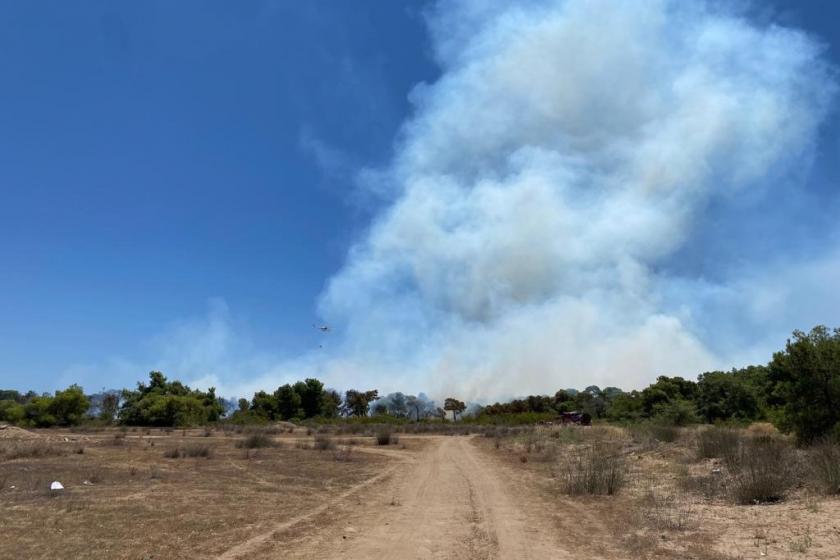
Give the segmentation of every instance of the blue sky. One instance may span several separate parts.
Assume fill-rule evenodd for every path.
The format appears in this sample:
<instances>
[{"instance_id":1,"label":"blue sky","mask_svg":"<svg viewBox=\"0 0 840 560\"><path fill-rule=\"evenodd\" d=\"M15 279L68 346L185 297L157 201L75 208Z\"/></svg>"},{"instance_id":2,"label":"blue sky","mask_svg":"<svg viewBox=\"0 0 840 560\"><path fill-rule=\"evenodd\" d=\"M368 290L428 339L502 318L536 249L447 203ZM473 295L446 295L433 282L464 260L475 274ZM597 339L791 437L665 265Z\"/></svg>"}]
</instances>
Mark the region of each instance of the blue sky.
<instances>
[{"instance_id":1,"label":"blue sky","mask_svg":"<svg viewBox=\"0 0 840 560\"><path fill-rule=\"evenodd\" d=\"M598 264L573 258L549 269L505 251L512 238L532 247L530 236L501 218L492 231L508 232L502 243L485 236L478 253L459 235L408 237L405 216L422 207L409 184L436 181L434 204L459 208L483 204L477 178L510 154L516 155L494 179L536 173L546 162L522 166L525 145L566 154L556 143L528 138L475 132L484 114L462 126L451 115L471 111L458 97L472 91L470 68L488 68L482 49L507 56L510 39L502 32L516 7L486 10L467 4L362 1L0 2L0 387L52 390L78 380L89 390L132 385L154 367L197 384L219 384L228 395L306 375L321 375L335 386L400 384L406 390L455 390L474 398L587 384L563 368L544 370L538 361L566 362L563 349L535 334L523 343L507 335L533 322L587 314L597 297L599 313L627 326L628 337L606 335L624 365L658 338L680 350L687 371L757 359L783 343L782 334L820 322L838 325L835 308L804 296L794 300L761 279L789 268L815 277L792 290L815 293L807 282L829 283L836 269L840 129L832 102L811 93L832 86L831 69L840 65L840 8L828 1L745 4L735 15L711 4L708 13L747 22L728 55L751 49L803 49L801 61L761 59L763 76L789 63L791 75L767 87L808 129L791 131L788 144L744 135L742 150L794 153L756 162L761 169L745 182L762 188L721 195L706 185L739 181L715 147L697 147L715 176L698 180L696 190L712 193L667 210L687 213L686 222L661 228L659 219L637 226L652 233L622 255L605 254ZM588 375L599 383L634 387L675 365L670 355L627 368L607 360L594 365ZM562 3L525 2L521 20L534 27L554 16L584 23L602 16L565 10ZM521 95L512 99L482 98L494 116L509 111L508 131L530 118ZM476 266L482 290L459 278L462 262L507 262L514 269ZM487 214L469 212L444 219L449 233ZM808 44L767 31L773 24L805 31ZM815 60L830 70L795 83L795 73ZM768 295L745 310L732 310L745 292ZM515 380L493 394L480 389L501 375ZM600 165L600 155L583 150L572 154L589 167ZM571 138L581 123L549 114ZM570 49L551 41L546 58L569 56ZM418 246L451 244L452 253L426 254ZM630 284L602 284L603 276L627 273ZM600 230L580 235L593 240L586 253L598 254ZM750 87L750 63L731 72ZM326 338L312 327L323 320L336 327ZM615 16L621 31L647 25ZM608 69L611 50L590 53ZM597 97L610 88L593 81L588 96ZM663 231L682 241L660 247ZM598 43L604 28L596 26L586 40ZM584 124L609 130L618 119ZM735 130L751 124L726 115ZM530 222L523 206L513 225ZM554 252L532 256L541 263L556 257ZM731 28L712 22L708 28L724 34ZM530 348L525 358L504 345ZM553 333L572 341L562 324ZM605 213L619 207L595 200ZM456 182L450 193L440 174ZM630 89L639 80L619 76ZM462 200L458 189L479 193ZM488 232L470 229L470 240Z\"/></svg>"},{"instance_id":2,"label":"blue sky","mask_svg":"<svg viewBox=\"0 0 840 560\"><path fill-rule=\"evenodd\" d=\"M415 82L433 77L419 5L384 2L107 2L1 2L0 7L0 49L2 128L0 135L0 258L0 377L4 385L52 389L61 371L74 364L94 362L114 354L142 357L143 342L176 320L205 312L210 298L223 298L249 326L257 342L295 352L315 344L315 301L327 278L339 268L354 232L365 225L369 210L352 199L352 177L324 173L309 146L314 142L340 152L348 175L352 166L389 158L394 135L408 108L407 93Z\"/></svg>"}]
</instances>

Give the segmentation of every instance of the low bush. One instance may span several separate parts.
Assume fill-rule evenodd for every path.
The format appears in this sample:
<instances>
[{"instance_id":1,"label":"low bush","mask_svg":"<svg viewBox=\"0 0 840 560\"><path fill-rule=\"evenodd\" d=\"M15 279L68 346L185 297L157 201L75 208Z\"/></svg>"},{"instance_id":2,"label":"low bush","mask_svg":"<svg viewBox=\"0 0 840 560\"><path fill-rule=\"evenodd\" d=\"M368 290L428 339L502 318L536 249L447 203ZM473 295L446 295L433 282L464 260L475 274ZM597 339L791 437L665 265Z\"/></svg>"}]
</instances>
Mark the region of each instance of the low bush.
<instances>
[{"instance_id":1,"label":"low bush","mask_svg":"<svg viewBox=\"0 0 840 560\"><path fill-rule=\"evenodd\" d=\"M746 504L781 501L797 481L797 465L794 451L785 440L771 436L743 438L736 450L724 459L724 463L731 477L727 488L731 498L737 503Z\"/></svg>"},{"instance_id":2,"label":"low bush","mask_svg":"<svg viewBox=\"0 0 840 560\"><path fill-rule=\"evenodd\" d=\"M829 495L833 495L840 494L840 446L830 441L824 441L815 445L808 450L808 465L809 477L815 486L822 492Z\"/></svg>"},{"instance_id":3,"label":"low bush","mask_svg":"<svg viewBox=\"0 0 840 560\"><path fill-rule=\"evenodd\" d=\"M249 435L245 438L236 442L236 447L250 449L272 447L274 444L272 439L264 433L260 432L256 432Z\"/></svg>"},{"instance_id":4,"label":"low bush","mask_svg":"<svg viewBox=\"0 0 840 560\"><path fill-rule=\"evenodd\" d=\"M703 496L706 500L712 500L718 498L724 492L724 480L722 474L708 474L710 475L694 476L687 475L677 478L678 487L682 490Z\"/></svg>"},{"instance_id":5,"label":"low bush","mask_svg":"<svg viewBox=\"0 0 840 560\"><path fill-rule=\"evenodd\" d=\"M195 445L187 445L182 447L178 447L166 450L162 455L166 458L173 458L173 459L190 457L195 458L211 458L213 454L212 448L208 445L193 444Z\"/></svg>"},{"instance_id":6,"label":"low bush","mask_svg":"<svg viewBox=\"0 0 840 560\"><path fill-rule=\"evenodd\" d=\"M685 530L694 525L696 515L690 500L686 500L675 494L660 495L649 489L641 500L641 511L648 524L659 530Z\"/></svg>"},{"instance_id":7,"label":"low bush","mask_svg":"<svg viewBox=\"0 0 840 560\"><path fill-rule=\"evenodd\" d=\"M42 441L33 441L17 442L7 446L0 448L0 455L3 459L10 460L24 458L35 458L53 456L60 456L67 455L68 451L67 448Z\"/></svg>"},{"instance_id":8,"label":"low bush","mask_svg":"<svg viewBox=\"0 0 840 560\"><path fill-rule=\"evenodd\" d=\"M660 442L667 443L675 442L679 437L681 429L676 426L663 423L653 422L648 427L648 429L653 438Z\"/></svg>"},{"instance_id":9,"label":"low bush","mask_svg":"<svg viewBox=\"0 0 840 560\"><path fill-rule=\"evenodd\" d=\"M314 441L313 448L319 450L333 450L336 446L331 437L327 435L323 434L319 434L315 436Z\"/></svg>"},{"instance_id":10,"label":"low bush","mask_svg":"<svg viewBox=\"0 0 840 560\"><path fill-rule=\"evenodd\" d=\"M593 495L615 495L625 485L627 477L627 467L623 455L617 446L600 443L591 445L580 448L562 456L559 462L557 474L563 492L570 495L588 494Z\"/></svg>"},{"instance_id":11,"label":"low bush","mask_svg":"<svg viewBox=\"0 0 840 560\"><path fill-rule=\"evenodd\" d=\"M384 429L377 432L375 437L378 445L387 445L394 444L398 443L398 437L393 435L391 431L386 429Z\"/></svg>"},{"instance_id":12,"label":"low bush","mask_svg":"<svg viewBox=\"0 0 840 560\"><path fill-rule=\"evenodd\" d=\"M342 446L334 450L334 457L336 461L343 462L348 462L352 460L352 446Z\"/></svg>"},{"instance_id":13,"label":"low bush","mask_svg":"<svg viewBox=\"0 0 840 560\"><path fill-rule=\"evenodd\" d=\"M696 448L698 458L725 458L730 456L737 451L740 443L741 437L736 430L716 426L699 431L696 438Z\"/></svg>"}]
</instances>

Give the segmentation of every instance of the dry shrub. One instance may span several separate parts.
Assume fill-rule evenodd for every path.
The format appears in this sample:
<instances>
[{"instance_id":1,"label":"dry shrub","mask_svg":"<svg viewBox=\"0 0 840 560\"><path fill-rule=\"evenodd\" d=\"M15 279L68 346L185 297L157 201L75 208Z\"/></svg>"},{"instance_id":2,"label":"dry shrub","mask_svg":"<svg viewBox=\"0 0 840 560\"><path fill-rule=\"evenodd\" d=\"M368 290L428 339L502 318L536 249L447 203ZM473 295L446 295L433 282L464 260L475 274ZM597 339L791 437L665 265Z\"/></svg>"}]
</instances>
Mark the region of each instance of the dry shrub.
<instances>
[{"instance_id":1,"label":"dry shrub","mask_svg":"<svg viewBox=\"0 0 840 560\"><path fill-rule=\"evenodd\" d=\"M261 431L260 432L256 432L249 435L245 438L236 442L236 448L242 448L251 449L272 447L274 443L270 437Z\"/></svg>"},{"instance_id":2,"label":"dry shrub","mask_svg":"<svg viewBox=\"0 0 840 560\"><path fill-rule=\"evenodd\" d=\"M85 480L92 484L97 484L103 481L104 478L102 473L103 473L102 469L92 469L88 471Z\"/></svg>"},{"instance_id":3,"label":"dry shrub","mask_svg":"<svg viewBox=\"0 0 840 560\"><path fill-rule=\"evenodd\" d=\"M829 441L824 441L815 445L809 449L807 453L809 477L816 487L823 493L829 495L840 494L840 446Z\"/></svg>"},{"instance_id":4,"label":"dry shrub","mask_svg":"<svg viewBox=\"0 0 840 560\"><path fill-rule=\"evenodd\" d=\"M558 440L558 443L565 444L575 444L583 441L583 435L582 428L578 426L566 425L567 426L562 426L555 430L552 430L550 438Z\"/></svg>"},{"instance_id":5,"label":"dry shrub","mask_svg":"<svg viewBox=\"0 0 840 560\"><path fill-rule=\"evenodd\" d=\"M707 429L701 430L697 433L696 442L697 454L698 458L724 458L730 456L738 450L741 438L737 431L728 428L718 427L712 427Z\"/></svg>"},{"instance_id":6,"label":"dry shrub","mask_svg":"<svg viewBox=\"0 0 840 560\"><path fill-rule=\"evenodd\" d=\"M783 499L788 491L797 481L797 466L794 451L786 441L772 436L742 438L736 451L723 459L730 476L727 490L734 501L741 504L775 502Z\"/></svg>"},{"instance_id":7,"label":"dry shrub","mask_svg":"<svg viewBox=\"0 0 840 560\"><path fill-rule=\"evenodd\" d=\"M780 434L779 430L771 423L767 422L754 422L748 426L747 431L749 434L757 436L771 436Z\"/></svg>"},{"instance_id":8,"label":"dry shrub","mask_svg":"<svg viewBox=\"0 0 840 560\"><path fill-rule=\"evenodd\" d=\"M679 437L680 433L680 429L675 426L665 424L651 423L648 427L649 432L653 438L660 442L667 443L675 442Z\"/></svg>"},{"instance_id":9,"label":"dry shrub","mask_svg":"<svg viewBox=\"0 0 840 560\"><path fill-rule=\"evenodd\" d=\"M636 423L629 426L628 429L632 441L641 447L641 449L649 451L655 449L659 444L658 440L654 437L649 428L649 424Z\"/></svg>"},{"instance_id":10,"label":"dry shrub","mask_svg":"<svg viewBox=\"0 0 840 560\"><path fill-rule=\"evenodd\" d=\"M685 530L695 524L696 513L690 501L684 499L674 494L662 496L649 489L641 500L641 510L646 521L653 527L660 530Z\"/></svg>"},{"instance_id":11,"label":"dry shrub","mask_svg":"<svg viewBox=\"0 0 840 560\"><path fill-rule=\"evenodd\" d=\"M389 429L380 429L376 434L376 441L378 445L386 445L395 444L399 442L398 437L393 435Z\"/></svg>"},{"instance_id":12,"label":"dry shrub","mask_svg":"<svg viewBox=\"0 0 840 560\"><path fill-rule=\"evenodd\" d=\"M559 459L557 473L563 492L570 495L588 494L593 495L615 495L624 485L627 478L627 466L623 455L617 446L601 443L597 443L573 450Z\"/></svg>"},{"instance_id":13,"label":"dry shrub","mask_svg":"<svg viewBox=\"0 0 840 560\"><path fill-rule=\"evenodd\" d=\"M41 440L29 440L25 441L15 442L0 449L0 454L5 460L9 460L25 458L35 458L67 455L68 451L65 447L48 443Z\"/></svg>"},{"instance_id":14,"label":"dry shrub","mask_svg":"<svg viewBox=\"0 0 840 560\"><path fill-rule=\"evenodd\" d=\"M709 500L715 499L722 495L724 488L724 482L722 474L712 474L701 476L691 476L687 475L678 478L677 482L679 488L685 491L700 495Z\"/></svg>"},{"instance_id":15,"label":"dry shrub","mask_svg":"<svg viewBox=\"0 0 840 560\"><path fill-rule=\"evenodd\" d=\"M200 457L208 459L212 457L213 452L209 445L192 444L167 450L162 454L166 458L171 458L175 459L180 458L191 457L195 458Z\"/></svg>"},{"instance_id":16,"label":"dry shrub","mask_svg":"<svg viewBox=\"0 0 840 560\"><path fill-rule=\"evenodd\" d=\"M336 446L331 437L323 434L319 434L315 436L314 441L313 448L321 451L326 450L333 450Z\"/></svg>"},{"instance_id":17,"label":"dry shrub","mask_svg":"<svg viewBox=\"0 0 840 560\"><path fill-rule=\"evenodd\" d=\"M341 462L348 462L352 460L352 446L341 446L334 451L334 460Z\"/></svg>"},{"instance_id":18,"label":"dry shrub","mask_svg":"<svg viewBox=\"0 0 840 560\"><path fill-rule=\"evenodd\" d=\"M581 437L587 441L619 441L627 439L627 433L624 428L617 426L599 424L588 427L584 427L573 425L563 427L578 434L578 437Z\"/></svg>"}]
</instances>

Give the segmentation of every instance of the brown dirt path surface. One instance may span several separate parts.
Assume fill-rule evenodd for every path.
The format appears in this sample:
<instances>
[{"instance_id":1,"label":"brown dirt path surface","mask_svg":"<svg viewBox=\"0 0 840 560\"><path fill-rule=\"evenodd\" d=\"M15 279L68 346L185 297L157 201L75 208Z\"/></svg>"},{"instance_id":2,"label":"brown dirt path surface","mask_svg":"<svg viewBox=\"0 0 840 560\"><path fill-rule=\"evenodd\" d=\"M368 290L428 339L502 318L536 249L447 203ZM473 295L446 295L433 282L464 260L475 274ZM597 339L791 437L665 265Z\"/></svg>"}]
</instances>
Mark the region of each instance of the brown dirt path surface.
<instances>
[{"instance_id":1,"label":"brown dirt path surface","mask_svg":"<svg viewBox=\"0 0 840 560\"><path fill-rule=\"evenodd\" d=\"M237 558L340 559L400 558L405 559L563 559L572 557L559 545L557 529L534 504L525 487L509 483L503 470L467 437L431 437L426 439L425 448L361 487L342 495L295 520L286 522L236 545L218 558L229 560Z\"/></svg>"}]
</instances>

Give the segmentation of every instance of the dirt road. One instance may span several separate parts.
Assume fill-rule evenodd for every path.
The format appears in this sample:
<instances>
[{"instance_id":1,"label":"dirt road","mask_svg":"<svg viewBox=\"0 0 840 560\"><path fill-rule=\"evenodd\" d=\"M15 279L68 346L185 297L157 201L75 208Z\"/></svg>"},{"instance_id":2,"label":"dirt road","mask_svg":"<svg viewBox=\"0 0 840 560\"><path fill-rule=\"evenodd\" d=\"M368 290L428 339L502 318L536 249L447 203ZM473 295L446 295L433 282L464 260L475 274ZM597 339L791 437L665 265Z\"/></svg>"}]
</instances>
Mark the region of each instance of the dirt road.
<instances>
[{"instance_id":1,"label":"dirt road","mask_svg":"<svg viewBox=\"0 0 840 560\"><path fill-rule=\"evenodd\" d=\"M221 558L228 560L237 558L364 559L383 558L420 559L560 559L572 557L557 543L557 532L523 492L523 488L506 483L504 473L466 437L429 437L424 450L410 455L390 450L380 450L394 455L398 463L366 485L337 498L331 504L323 504L293 520L271 528L228 550Z\"/></svg>"}]
</instances>

